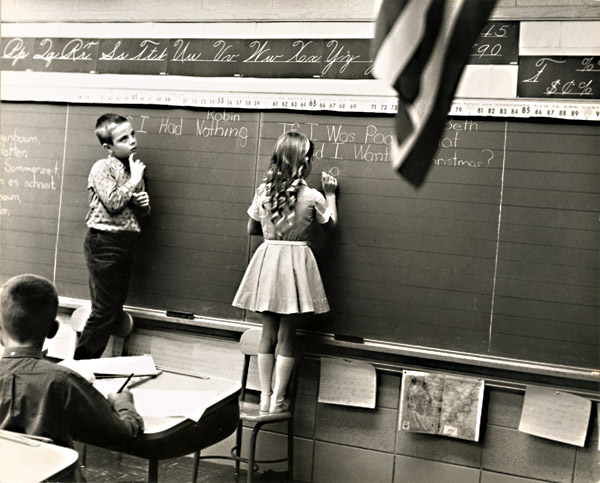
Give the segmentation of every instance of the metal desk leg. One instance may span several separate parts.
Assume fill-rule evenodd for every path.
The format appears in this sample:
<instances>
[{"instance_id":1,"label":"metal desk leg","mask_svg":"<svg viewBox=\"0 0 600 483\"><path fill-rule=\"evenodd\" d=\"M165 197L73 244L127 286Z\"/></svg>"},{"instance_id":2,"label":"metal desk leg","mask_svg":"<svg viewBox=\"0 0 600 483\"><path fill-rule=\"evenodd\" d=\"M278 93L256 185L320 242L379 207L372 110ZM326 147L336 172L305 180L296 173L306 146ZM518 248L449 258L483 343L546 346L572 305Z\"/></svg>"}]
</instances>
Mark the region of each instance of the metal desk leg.
<instances>
[{"instance_id":1,"label":"metal desk leg","mask_svg":"<svg viewBox=\"0 0 600 483\"><path fill-rule=\"evenodd\" d=\"M148 482L151 483L157 483L158 481L158 459L150 459L149 461L148 472Z\"/></svg>"}]
</instances>

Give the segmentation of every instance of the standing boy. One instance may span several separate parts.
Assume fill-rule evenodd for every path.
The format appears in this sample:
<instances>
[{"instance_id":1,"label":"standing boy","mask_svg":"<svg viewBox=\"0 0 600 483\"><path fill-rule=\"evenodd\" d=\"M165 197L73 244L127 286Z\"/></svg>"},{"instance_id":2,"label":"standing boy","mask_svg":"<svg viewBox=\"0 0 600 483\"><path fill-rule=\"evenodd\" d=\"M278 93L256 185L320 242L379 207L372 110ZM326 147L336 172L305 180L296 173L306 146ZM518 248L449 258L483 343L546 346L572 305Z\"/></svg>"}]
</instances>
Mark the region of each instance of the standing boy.
<instances>
[{"instance_id":1,"label":"standing boy","mask_svg":"<svg viewBox=\"0 0 600 483\"><path fill-rule=\"evenodd\" d=\"M150 204L143 177L145 166L141 161L132 159L137 149L137 142L133 126L127 118L116 114L105 114L97 120L95 132L101 144L108 151L108 157L95 162L88 176L88 195L90 207L85 221L89 229L84 244L84 248L89 274L89 288L92 310L79 340L75 353L74 359L84 359L100 357L107 345L112 329L121 319L124 304L127 296L136 238L141 230L140 219L150 214Z\"/></svg>"},{"instance_id":2,"label":"standing boy","mask_svg":"<svg viewBox=\"0 0 600 483\"><path fill-rule=\"evenodd\" d=\"M118 394L110 394L107 400L82 376L68 368L43 359L42 350L45 339L53 337L58 329L57 317L58 297L54 284L44 278L34 275L20 275L10 279L0 288L0 337L4 350L0 363L0 429L51 438L55 444L73 448L73 438L86 443L101 445L106 443L122 445L124 448L134 443L143 430L143 420L134 408L132 393L126 389ZM65 476L65 481L82 480L78 466L72 475Z\"/></svg>"}]
</instances>

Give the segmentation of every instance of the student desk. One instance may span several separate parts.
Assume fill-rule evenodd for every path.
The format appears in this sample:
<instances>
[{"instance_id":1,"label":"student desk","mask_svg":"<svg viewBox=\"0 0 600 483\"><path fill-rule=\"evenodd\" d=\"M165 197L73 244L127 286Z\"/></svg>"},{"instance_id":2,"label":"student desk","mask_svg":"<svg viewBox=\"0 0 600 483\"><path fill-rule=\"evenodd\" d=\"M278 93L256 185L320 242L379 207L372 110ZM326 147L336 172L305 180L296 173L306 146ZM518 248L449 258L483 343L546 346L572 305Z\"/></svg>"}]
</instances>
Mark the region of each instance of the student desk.
<instances>
[{"instance_id":1,"label":"student desk","mask_svg":"<svg viewBox=\"0 0 600 483\"><path fill-rule=\"evenodd\" d=\"M168 417L144 416L145 430L140 442L132 448L108 447L108 449L125 452L149 460L149 482L158 481L158 460L186 455L210 446L224 439L234 432L239 418L239 396L241 388L239 382L210 377L193 376L164 371L155 378L145 382L133 389L134 397L137 390L149 390L172 391L175 396L181 395L181 391L199 391L207 394L207 398L203 402L204 411L198 422L182 417Z\"/></svg>"},{"instance_id":2,"label":"student desk","mask_svg":"<svg viewBox=\"0 0 600 483\"><path fill-rule=\"evenodd\" d=\"M24 437L16 436L15 439L7 437L0 436L0 481L5 482L17 481L21 483L38 482L48 479L60 480L62 475L73 470L78 461L78 453L73 449L31 439ZM10 433L16 435L18 433Z\"/></svg>"}]
</instances>

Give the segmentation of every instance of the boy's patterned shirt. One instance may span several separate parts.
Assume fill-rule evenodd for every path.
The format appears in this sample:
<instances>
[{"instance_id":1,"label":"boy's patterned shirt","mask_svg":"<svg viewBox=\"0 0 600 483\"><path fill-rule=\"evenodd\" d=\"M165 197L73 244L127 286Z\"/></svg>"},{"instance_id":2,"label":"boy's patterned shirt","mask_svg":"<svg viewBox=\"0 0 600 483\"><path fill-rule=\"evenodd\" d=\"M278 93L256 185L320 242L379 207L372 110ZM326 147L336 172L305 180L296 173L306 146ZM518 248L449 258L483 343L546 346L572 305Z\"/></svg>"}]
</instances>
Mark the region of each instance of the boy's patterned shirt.
<instances>
[{"instance_id":1,"label":"boy's patterned shirt","mask_svg":"<svg viewBox=\"0 0 600 483\"><path fill-rule=\"evenodd\" d=\"M86 217L86 223L88 227L104 231L127 231L140 232L141 228L136 214L144 216L150 211L134 207L131 201L134 192L145 191L144 181L136 188L129 183L130 174L121 161L113 156L96 161L90 171L88 179L88 196L90 208Z\"/></svg>"}]
</instances>

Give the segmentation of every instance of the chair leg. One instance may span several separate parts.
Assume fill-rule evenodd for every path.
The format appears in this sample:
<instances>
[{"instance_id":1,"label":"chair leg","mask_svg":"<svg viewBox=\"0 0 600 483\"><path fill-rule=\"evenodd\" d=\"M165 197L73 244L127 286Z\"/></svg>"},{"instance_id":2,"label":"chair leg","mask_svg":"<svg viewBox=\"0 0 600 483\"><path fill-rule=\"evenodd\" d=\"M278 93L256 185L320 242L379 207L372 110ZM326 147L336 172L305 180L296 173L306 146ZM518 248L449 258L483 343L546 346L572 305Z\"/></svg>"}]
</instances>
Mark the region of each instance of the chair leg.
<instances>
[{"instance_id":1,"label":"chair leg","mask_svg":"<svg viewBox=\"0 0 600 483\"><path fill-rule=\"evenodd\" d=\"M83 444L81 450L81 456L80 460L81 462L81 466L86 467L87 451L87 444Z\"/></svg>"},{"instance_id":2,"label":"chair leg","mask_svg":"<svg viewBox=\"0 0 600 483\"><path fill-rule=\"evenodd\" d=\"M200 451L196 451L194 454L193 471L192 483L196 483L197 479L199 464Z\"/></svg>"},{"instance_id":3,"label":"chair leg","mask_svg":"<svg viewBox=\"0 0 600 483\"><path fill-rule=\"evenodd\" d=\"M236 433L236 441L235 454L236 458L235 463L235 477L239 476L240 468L240 462L242 442L243 427L243 423L240 421L237 428Z\"/></svg>"},{"instance_id":4,"label":"chair leg","mask_svg":"<svg viewBox=\"0 0 600 483\"><path fill-rule=\"evenodd\" d=\"M158 459L150 459L149 461L148 472L148 482L151 483L157 483L158 481Z\"/></svg>"},{"instance_id":5,"label":"chair leg","mask_svg":"<svg viewBox=\"0 0 600 483\"><path fill-rule=\"evenodd\" d=\"M256 424L252 430L249 446L248 462L247 475L247 483L253 483L253 476L255 461L256 440L259 432L262 425Z\"/></svg>"},{"instance_id":6,"label":"chair leg","mask_svg":"<svg viewBox=\"0 0 600 483\"><path fill-rule=\"evenodd\" d=\"M287 473L290 480L293 479L294 471L294 434L293 417L288 420L288 439L287 443L288 443L287 447L288 453L288 469Z\"/></svg>"}]
</instances>

